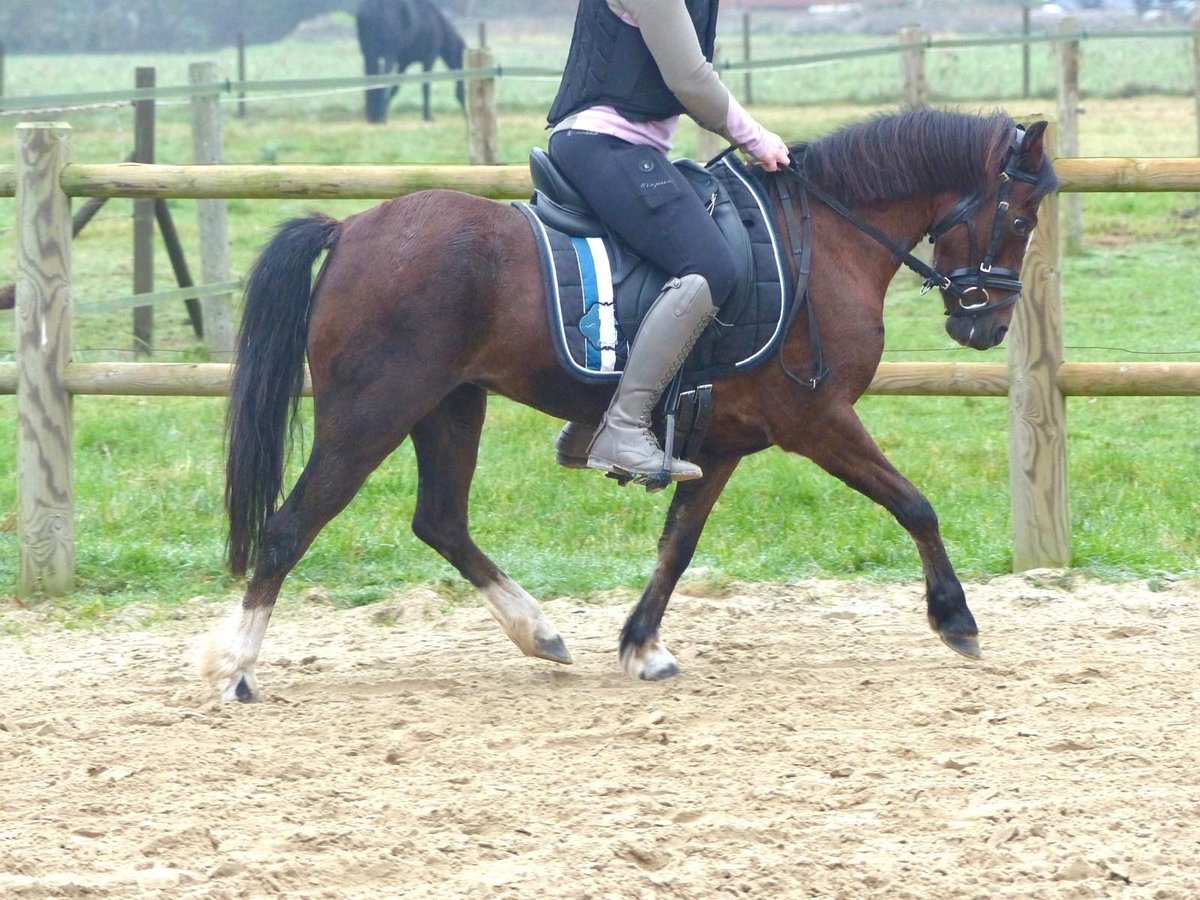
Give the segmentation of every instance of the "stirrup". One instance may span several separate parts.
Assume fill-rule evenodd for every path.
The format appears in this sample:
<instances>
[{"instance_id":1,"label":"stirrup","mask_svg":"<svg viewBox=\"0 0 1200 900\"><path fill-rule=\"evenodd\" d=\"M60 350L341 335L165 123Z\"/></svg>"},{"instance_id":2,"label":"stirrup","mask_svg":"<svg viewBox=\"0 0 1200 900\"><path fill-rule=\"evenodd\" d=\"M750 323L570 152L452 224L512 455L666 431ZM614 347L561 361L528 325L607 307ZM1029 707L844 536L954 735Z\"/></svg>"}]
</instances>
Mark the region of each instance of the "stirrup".
<instances>
[{"instance_id":1,"label":"stirrup","mask_svg":"<svg viewBox=\"0 0 1200 900\"><path fill-rule=\"evenodd\" d=\"M633 426L615 423L606 416L589 446L588 467L606 472L622 484L632 481L652 489L661 489L673 481L695 480L703 477L703 471L693 463L673 458L673 434L668 430L666 451L660 447L646 422ZM674 428L673 415L668 420L668 428Z\"/></svg>"},{"instance_id":2,"label":"stirrup","mask_svg":"<svg viewBox=\"0 0 1200 900\"><path fill-rule=\"evenodd\" d=\"M671 482L670 473L666 470L651 474L633 472L615 466L605 470L605 476L616 481L620 487L624 487L631 483L645 487L648 493L654 493L664 490ZM602 470L602 467L593 467Z\"/></svg>"}]
</instances>

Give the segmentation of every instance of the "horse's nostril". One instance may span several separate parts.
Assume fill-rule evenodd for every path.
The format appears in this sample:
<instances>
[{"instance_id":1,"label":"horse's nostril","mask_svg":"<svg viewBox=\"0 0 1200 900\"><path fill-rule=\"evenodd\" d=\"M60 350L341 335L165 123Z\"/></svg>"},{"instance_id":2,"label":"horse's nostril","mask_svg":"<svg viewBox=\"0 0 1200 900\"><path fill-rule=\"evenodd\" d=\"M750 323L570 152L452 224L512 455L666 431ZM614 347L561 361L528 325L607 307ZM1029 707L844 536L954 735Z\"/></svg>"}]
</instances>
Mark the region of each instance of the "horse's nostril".
<instances>
[{"instance_id":1,"label":"horse's nostril","mask_svg":"<svg viewBox=\"0 0 1200 900\"><path fill-rule=\"evenodd\" d=\"M995 336L995 345L999 345L1004 339L1008 330L1008 326L1000 326L996 329Z\"/></svg>"}]
</instances>

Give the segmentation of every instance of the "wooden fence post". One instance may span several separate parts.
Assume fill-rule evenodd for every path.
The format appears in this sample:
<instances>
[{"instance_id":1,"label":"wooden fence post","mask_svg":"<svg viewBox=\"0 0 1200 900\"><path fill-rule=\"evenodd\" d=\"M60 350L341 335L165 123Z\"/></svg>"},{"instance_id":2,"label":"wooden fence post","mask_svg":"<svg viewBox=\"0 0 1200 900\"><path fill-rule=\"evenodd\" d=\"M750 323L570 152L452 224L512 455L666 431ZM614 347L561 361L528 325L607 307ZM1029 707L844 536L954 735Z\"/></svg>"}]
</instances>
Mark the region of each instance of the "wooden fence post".
<instances>
[{"instance_id":1,"label":"wooden fence post","mask_svg":"<svg viewBox=\"0 0 1200 900\"><path fill-rule=\"evenodd\" d=\"M1194 86L1198 144L1198 151L1200 151L1200 34L1193 38L1194 72ZM1200 7L1191 21L1193 29L1200 29Z\"/></svg>"},{"instance_id":2,"label":"wooden fence post","mask_svg":"<svg viewBox=\"0 0 1200 900\"><path fill-rule=\"evenodd\" d=\"M749 63L751 59L751 13L747 11L743 13L742 25L743 29L743 61ZM742 101L746 106L753 105L753 83L751 71L746 69L743 78L743 90L744 94Z\"/></svg>"},{"instance_id":3,"label":"wooden fence post","mask_svg":"<svg viewBox=\"0 0 1200 900\"><path fill-rule=\"evenodd\" d=\"M155 202L153 198L140 198L133 201L133 294L148 294L154 291L154 254ZM134 100L135 117L133 161L137 163L153 163L155 159L155 102L153 98ZM150 355L153 349L154 305L135 306L133 313L133 351L136 356ZM136 88L154 88L156 81L156 70L151 67L138 67L135 71Z\"/></svg>"},{"instance_id":4,"label":"wooden fence post","mask_svg":"<svg viewBox=\"0 0 1200 900\"><path fill-rule=\"evenodd\" d=\"M1059 33L1063 35L1074 35L1075 39L1060 41L1057 45L1059 68L1058 103L1058 135L1059 149L1062 156L1074 158L1079 156L1079 135L1078 118L1080 105L1079 68L1080 51L1079 28L1077 20L1067 17L1059 23ZM1076 255L1082 251L1082 196L1078 193L1070 193L1063 200L1063 247L1066 254Z\"/></svg>"},{"instance_id":5,"label":"wooden fence post","mask_svg":"<svg viewBox=\"0 0 1200 900\"><path fill-rule=\"evenodd\" d=\"M193 287L194 283L166 199L156 198L154 202L154 211L172 269L179 287ZM189 297L184 301L193 330L196 337L203 339L203 314L199 298Z\"/></svg>"},{"instance_id":6,"label":"wooden fence post","mask_svg":"<svg viewBox=\"0 0 1200 900\"><path fill-rule=\"evenodd\" d=\"M470 161L472 165L494 165L499 163L498 130L496 107L496 81L494 77L474 78L467 82L467 106L470 140ZM467 48L465 56L466 69L492 69L495 63L488 48Z\"/></svg>"},{"instance_id":7,"label":"wooden fence post","mask_svg":"<svg viewBox=\"0 0 1200 900\"><path fill-rule=\"evenodd\" d=\"M900 55L903 82L902 95L903 103L908 106L920 106L928 103L929 95L924 66L925 59L924 34L918 26L905 26L899 33L900 44L905 48Z\"/></svg>"},{"instance_id":8,"label":"wooden fence post","mask_svg":"<svg viewBox=\"0 0 1200 900\"><path fill-rule=\"evenodd\" d=\"M1028 100L1031 96L1031 47L1028 39L1031 33L1031 19L1030 0L1024 0L1022 7L1022 34L1026 41L1022 46L1022 97Z\"/></svg>"},{"instance_id":9,"label":"wooden fence post","mask_svg":"<svg viewBox=\"0 0 1200 900\"><path fill-rule=\"evenodd\" d=\"M66 595L73 587L75 578L72 402L63 380L72 353L71 304L71 202L59 183L62 170L70 161L70 126L62 123L31 123L16 126L18 267L15 297L18 365L17 398L17 474L18 594Z\"/></svg>"},{"instance_id":10,"label":"wooden fence post","mask_svg":"<svg viewBox=\"0 0 1200 900\"><path fill-rule=\"evenodd\" d=\"M196 164L221 164L223 155L217 72L215 62L198 62L189 65L189 83L194 86L211 87L211 92L193 94L191 100L193 154ZM227 201L223 199L197 200L201 250L201 284L229 281L230 277L227 212ZM234 339L230 295L226 293L202 297L204 341L215 361L229 361L232 357Z\"/></svg>"},{"instance_id":11,"label":"wooden fence post","mask_svg":"<svg viewBox=\"0 0 1200 900\"><path fill-rule=\"evenodd\" d=\"M1043 567L1064 567L1071 563L1067 473L1067 429L1065 401L1057 380L1063 356L1060 240L1057 193L1044 198L1038 225L1026 256L1022 275L1025 286L1008 338L1010 490L1014 537L1012 566L1014 571ZM1049 124L1044 142L1045 153L1058 156L1056 124Z\"/></svg>"},{"instance_id":12,"label":"wooden fence post","mask_svg":"<svg viewBox=\"0 0 1200 900\"><path fill-rule=\"evenodd\" d=\"M245 36L243 31L238 31L237 36L237 76L240 84L244 84L246 80L246 65ZM238 118L244 118L246 110L245 103L245 92L240 89L238 94L237 115Z\"/></svg>"}]
</instances>

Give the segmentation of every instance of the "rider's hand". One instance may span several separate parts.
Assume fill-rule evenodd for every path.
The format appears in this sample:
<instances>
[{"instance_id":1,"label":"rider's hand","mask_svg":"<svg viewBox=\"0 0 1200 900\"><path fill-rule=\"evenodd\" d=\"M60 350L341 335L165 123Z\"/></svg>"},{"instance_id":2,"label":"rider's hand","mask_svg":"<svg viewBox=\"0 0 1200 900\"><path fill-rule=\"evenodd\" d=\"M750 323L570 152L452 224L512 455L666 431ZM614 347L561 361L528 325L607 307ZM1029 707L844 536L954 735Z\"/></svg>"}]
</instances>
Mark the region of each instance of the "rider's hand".
<instances>
[{"instance_id":1,"label":"rider's hand","mask_svg":"<svg viewBox=\"0 0 1200 900\"><path fill-rule=\"evenodd\" d=\"M790 160L790 154L786 144L780 137L764 128L760 136L746 145L744 149L761 164L766 171L773 172L781 168L786 167Z\"/></svg>"}]
</instances>

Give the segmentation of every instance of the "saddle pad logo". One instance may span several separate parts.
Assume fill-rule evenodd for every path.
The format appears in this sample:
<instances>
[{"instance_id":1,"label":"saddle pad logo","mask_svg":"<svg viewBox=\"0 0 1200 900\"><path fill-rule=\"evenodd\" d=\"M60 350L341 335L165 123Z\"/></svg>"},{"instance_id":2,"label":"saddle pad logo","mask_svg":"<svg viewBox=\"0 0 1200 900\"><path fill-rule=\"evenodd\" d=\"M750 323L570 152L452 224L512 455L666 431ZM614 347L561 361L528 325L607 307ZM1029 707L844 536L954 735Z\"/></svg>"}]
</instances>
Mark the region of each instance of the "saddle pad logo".
<instances>
[{"instance_id":1,"label":"saddle pad logo","mask_svg":"<svg viewBox=\"0 0 1200 900\"><path fill-rule=\"evenodd\" d=\"M586 367L591 371L610 372L616 371L617 351L620 340L617 322L610 259L603 240L597 237L574 237L572 241L578 261L582 293L583 313L577 325L585 340Z\"/></svg>"}]
</instances>

